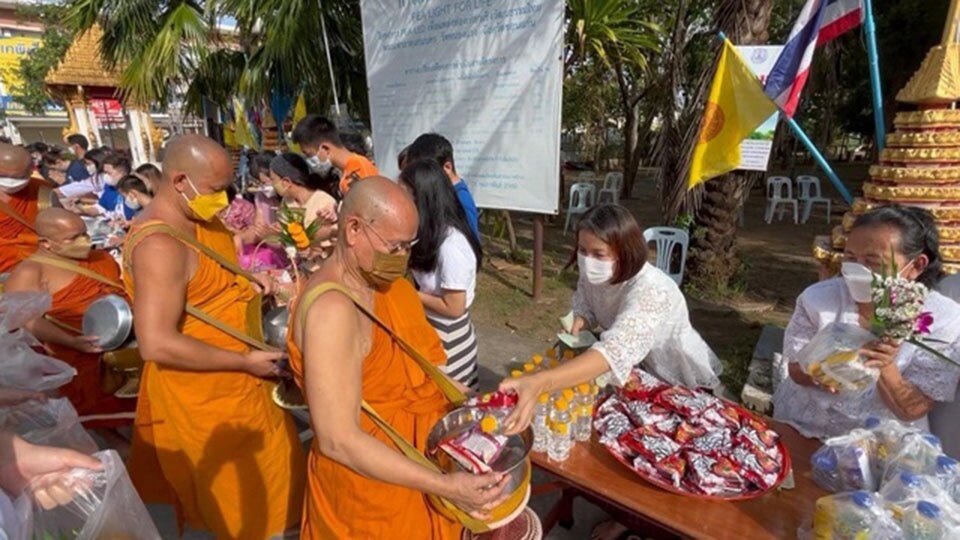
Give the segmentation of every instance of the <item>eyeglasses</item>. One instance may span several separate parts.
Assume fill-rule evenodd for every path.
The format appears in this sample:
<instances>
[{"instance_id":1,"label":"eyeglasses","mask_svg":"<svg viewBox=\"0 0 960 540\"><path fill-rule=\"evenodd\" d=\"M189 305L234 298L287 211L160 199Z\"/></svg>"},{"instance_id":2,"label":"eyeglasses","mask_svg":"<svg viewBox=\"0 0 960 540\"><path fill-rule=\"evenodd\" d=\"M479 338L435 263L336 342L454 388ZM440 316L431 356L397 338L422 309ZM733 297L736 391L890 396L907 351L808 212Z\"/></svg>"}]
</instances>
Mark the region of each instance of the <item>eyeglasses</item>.
<instances>
[{"instance_id":1,"label":"eyeglasses","mask_svg":"<svg viewBox=\"0 0 960 540\"><path fill-rule=\"evenodd\" d=\"M392 244L384 239L382 235L374 229L371 223L363 219L358 220L365 226L366 230L372 231L380 240L384 244L388 246L388 254L392 255L403 251L410 252L414 246L418 243L419 239L418 238L408 241L404 241L393 243Z\"/></svg>"}]
</instances>

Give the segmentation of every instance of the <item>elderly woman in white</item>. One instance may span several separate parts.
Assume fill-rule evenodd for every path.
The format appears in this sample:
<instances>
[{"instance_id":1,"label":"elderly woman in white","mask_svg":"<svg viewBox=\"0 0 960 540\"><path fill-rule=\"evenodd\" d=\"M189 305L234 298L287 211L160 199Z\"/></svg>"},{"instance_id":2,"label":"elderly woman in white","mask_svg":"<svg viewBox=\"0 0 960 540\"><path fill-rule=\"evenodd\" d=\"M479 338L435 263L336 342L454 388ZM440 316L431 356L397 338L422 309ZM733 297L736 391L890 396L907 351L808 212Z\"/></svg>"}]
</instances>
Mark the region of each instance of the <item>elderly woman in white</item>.
<instances>
[{"instance_id":1,"label":"elderly woman in white","mask_svg":"<svg viewBox=\"0 0 960 540\"><path fill-rule=\"evenodd\" d=\"M821 329L834 322L853 324L869 329L873 308L869 300L869 286L839 277L815 284L804 291L798 299L796 309L786 331L783 353L788 362L788 377L781 382L774 395L774 418L794 426L805 436L823 438L839 435L862 425L869 416L893 419L924 429L928 428L927 416L936 402L952 402L960 377L960 369L911 344L877 340L867 344L861 351L866 365L878 369L880 374L876 385L860 394L843 394L820 386L794 361L801 350ZM931 215L922 209L892 205L876 209L858 218L848 237L845 252L846 262L860 264L877 273L895 264L900 276L931 286L936 283L941 271L938 231ZM955 356L960 339L960 305L932 290L925 300L924 309L933 315L934 321L928 337L943 343L930 343L945 354Z\"/></svg>"},{"instance_id":2,"label":"elderly woman in white","mask_svg":"<svg viewBox=\"0 0 960 540\"><path fill-rule=\"evenodd\" d=\"M720 364L714 353L690 324L686 302L676 283L660 270L646 262L647 250L640 227L629 211L619 205L597 206L585 215L578 225L577 260L580 278L573 300L574 321L571 331L576 334L583 329L603 328L600 340L587 351L553 369L504 381L500 389L517 391L519 404L506 422L507 432L514 433L526 429L532 418L534 406L539 395L574 386L610 372L615 383L624 384L634 366L641 364L647 370L674 384L714 388L719 385Z\"/></svg>"}]
</instances>

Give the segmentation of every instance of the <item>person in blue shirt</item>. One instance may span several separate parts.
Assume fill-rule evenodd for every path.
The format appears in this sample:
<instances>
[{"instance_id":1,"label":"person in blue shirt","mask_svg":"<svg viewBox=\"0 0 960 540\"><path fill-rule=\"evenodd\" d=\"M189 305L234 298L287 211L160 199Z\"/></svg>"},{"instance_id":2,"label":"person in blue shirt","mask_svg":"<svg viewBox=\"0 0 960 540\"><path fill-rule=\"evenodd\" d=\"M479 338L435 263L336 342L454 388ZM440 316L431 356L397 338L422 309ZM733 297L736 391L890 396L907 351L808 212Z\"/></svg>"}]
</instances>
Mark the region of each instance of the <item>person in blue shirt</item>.
<instances>
[{"instance_id":1,"label":"person in blue shirt","mask_svg":"<svg viewBox=\"0 0 960 540\"><path fill-rule=\"evenodd\" d=\"M123 195L117 187L120 181L125 177L131 174L131 164L127 157L117 153L111 153L103 160L101 178L105 187L96 207L104 215L115 218L122 216L129 221L136 213L137 209L132 208L127 204Z\"/></svg>"},{"instance_id":2,"label":"person in blue shirt","mask_svg":"<svg viewBox=\"0 0 960 540\"><path fill-rule=\"evenodd\" d=\"M421 135L402 152L404 165L409 164L422 160L432 160L441 166L454 187L459 201L466 214L469 228L479 241L481 238L478 220L479 213L475 202L466 181L457 173L455 165L452 144L444 136L434 133L427 133Z\"/></svg>"},{"instance_id":3,"label":"person in blue shirt","mask_svg":"<svg viewBox=\"0 0 960 540\"><path fill-rule=\"evenodd\" d=\"M89 148L89 143L86 137L80 134L73 134L65 138L71 152L76 158L70 164L67 170L65 183L79 182L88 178L95 174L95 171L91 171L92 167L88 168L87 164L84 163L84 158Z\"/></svg>"}]
</instances>

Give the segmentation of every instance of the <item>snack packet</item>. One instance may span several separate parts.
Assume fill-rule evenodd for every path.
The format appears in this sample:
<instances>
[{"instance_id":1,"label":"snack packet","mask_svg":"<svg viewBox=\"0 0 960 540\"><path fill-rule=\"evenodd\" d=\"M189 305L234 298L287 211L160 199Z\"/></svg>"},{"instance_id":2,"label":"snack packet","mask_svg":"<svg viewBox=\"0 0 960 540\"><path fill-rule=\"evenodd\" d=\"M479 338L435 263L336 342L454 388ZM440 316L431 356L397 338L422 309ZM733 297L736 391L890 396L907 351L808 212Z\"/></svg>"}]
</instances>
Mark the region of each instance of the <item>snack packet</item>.
<instances>
[{"instance_id":1,"label":"snack packet","mask_svg":"<svg viewBox=\"0 0 960 540\"><path fill-rule=\"evenodd\" d=\"M870 458L874 453L875 441L872 433L866 430L856 429L847 435L827 439L822 447L811 456L813 480L822 488L835 493L840 492L861 490L874 491L879 487Z\"/></svg>"},{"instance_id":2,"label":"snack packet","mask_svg":"<svg viewBox=\"0 0 960 540\"><path fill-rule=\"evenodd\" d=\"M492 471L491 466L502 453L509 437L484 432L479 426L475 426L453 437L441 442L438 447L449 455L468 471L478 474L486 473Z\"/></svg>"}]
</instances>

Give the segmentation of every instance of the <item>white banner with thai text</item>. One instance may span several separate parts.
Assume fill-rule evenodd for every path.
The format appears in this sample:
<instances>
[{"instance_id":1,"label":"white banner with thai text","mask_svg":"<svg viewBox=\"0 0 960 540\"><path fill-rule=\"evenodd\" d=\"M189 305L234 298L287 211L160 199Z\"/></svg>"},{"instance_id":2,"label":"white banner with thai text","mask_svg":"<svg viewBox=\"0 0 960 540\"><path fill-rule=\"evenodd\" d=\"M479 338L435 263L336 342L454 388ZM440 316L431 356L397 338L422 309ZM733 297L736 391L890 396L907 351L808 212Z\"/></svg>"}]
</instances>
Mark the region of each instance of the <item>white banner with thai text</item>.
<instances>
[{"instance_id":1,"label":"white banner with thai text","mask_svg":"<svg viewBox=\"0 0 960 540\"><path fill-rule=\"evenodd\" d=\"M564 2L560 0L361 0L367 73L376 163L383 174L395 178L398 173L397 154L421 134L435 131L453 143L456 171L466 180L479 207L545 213L558 212L560 160L559 152Z\"/></svg>"},{"instance_id":2,"label":"white banner with thai text","mask_svg":"<svg viewBox=\"0 0 960 540\"><path fill-rule=\"evenodd\" d=\"M779 118L779 113L775 113L755 130L748 138L741 143L741 161L739 169L746 170L767 171L772 145ZM776 45L774 46L736 46L737 50L751 69L764 84L784 46Z\"/></svg>"}]
</instances>

